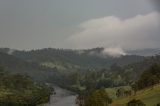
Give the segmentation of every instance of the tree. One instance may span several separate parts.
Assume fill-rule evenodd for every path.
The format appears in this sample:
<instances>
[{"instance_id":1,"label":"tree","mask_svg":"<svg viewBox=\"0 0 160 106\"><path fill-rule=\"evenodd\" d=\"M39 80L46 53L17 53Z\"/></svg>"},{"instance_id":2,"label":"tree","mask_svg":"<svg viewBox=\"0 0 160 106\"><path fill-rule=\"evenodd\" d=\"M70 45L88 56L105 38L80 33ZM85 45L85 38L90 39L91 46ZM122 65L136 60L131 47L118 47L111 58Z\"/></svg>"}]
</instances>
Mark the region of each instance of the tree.
<instances>
[{"instance_id":1,"label":"tree","mask_svg":"<svg viewBox=\"0 0 160 106\"><path fill-rule=\"evenodd\" d=\"M112 66L111 64L110 70L114 72L120 72L124 70L117 64L115 62Z\"/></svg>"},{"instance_id":2,"label":"tree","mask_svg":"<svg viewBox=\"0 0 160 106\"><path fill-rule=\"evenodd\" d=\"M137 84L136 83L132 83L134 84L131 84L131 86L134 92L134 95L136 95L138 88Z\"/></svg>"},{"instance_id":3,"label":"tree","mask_svg":"<svg viewBox=\"0 0 160 106\"><path fill-rule=\"evenodd\" d=\"M112 102L112 99L110 98L109 97L105 90L106 89L99 89L101 90L97 90L93 92L88 96L85 98L85 106L106 106Z\"/></svg>"},{"instance_id":4,"label":"tree","mask_svg":"<svg viewBox=\"0 0 160 106\"><path fill-rule=\"evenodd\" d=\"M50 94L51 96L52 89L48 88L50 87L46 85L42 85L35 82L29 77L25 75L16 74L12 74L7 72L2 68L0 68L0 91L1 95L0 102L0 106L36 106L40 104L48 102L49 100Z\"/></svg>"},{"instance_id":5,"label":"tree","mask_svg":"<svg viewBox=\"0 0 160 106\"><path fill-rule=\"evenodd\" d=\"M140 78L137 83L138 89L142 89L146 87L150 87L160 82L160 65L156 64L153 65L148 69L144 71L140 77Z\"/></svg>"}]
</instances>

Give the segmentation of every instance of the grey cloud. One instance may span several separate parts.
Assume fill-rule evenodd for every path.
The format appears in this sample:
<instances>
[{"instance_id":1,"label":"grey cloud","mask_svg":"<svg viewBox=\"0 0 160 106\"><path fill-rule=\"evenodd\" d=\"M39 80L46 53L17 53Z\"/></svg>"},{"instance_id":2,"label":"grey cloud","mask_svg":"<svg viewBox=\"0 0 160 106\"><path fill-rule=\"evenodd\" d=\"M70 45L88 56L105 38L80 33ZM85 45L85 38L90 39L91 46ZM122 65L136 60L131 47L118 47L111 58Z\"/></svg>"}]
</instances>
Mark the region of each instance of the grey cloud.
<instances>
[{"instance_id":1,"label":"grey cloud","mask_svg":"<svg viewBox=\"0 0 160 106\"><path fill-rule=\"evenodd\" d=\"M132 18L127 19L123 20L117 17L113 16L109 16L101 18L93 19L87 21L81 24L80 25L81 31L78 32L74 34L69 38L68 37L67 42L74 46L74 48L83 48L102 47L115 47L119 46L125 49L132 49L151 48L159 48L160 42L160 34L159 36L160 31L159 30L160 26L159 19L160 15L158 12L154 12L146 15L138 15Z\"/></svg>"},{"instance_id":2,"label":"grey cloud","mask_svg":"<svg viewBox=\"0 0 160 106\"><path fill-rule=\"evenodd\" d=\"M136 16L138 13L143 15L155 11L155 7L154 3L148 2L150 0L0 0L0 47L8 47L18 49L31 49L51 47L58 48L71 48L78 47L74 41L68 42L63 41L75 32L79 33L79 28L77 28L77 25L85 21L90 19L94 19L103 17L114 16L113 20L114 19L122 20L130 18ZM93 44L101 45L106 44L103 39L96 39L101 42L97 43L97 41L93 41ZM88 47L92 47L93 46L87 43Z\"/></svg>"},{"instance_id":3,"label":"grey cloud","mask_svg":"<svg viewBox=\"0 0 160 106\"><path fill-rule=\"evenodd\" d=\"M156 10L160 11L160 0L150 0L153 4L154 5Z\"/></svg>"}]
</instances>

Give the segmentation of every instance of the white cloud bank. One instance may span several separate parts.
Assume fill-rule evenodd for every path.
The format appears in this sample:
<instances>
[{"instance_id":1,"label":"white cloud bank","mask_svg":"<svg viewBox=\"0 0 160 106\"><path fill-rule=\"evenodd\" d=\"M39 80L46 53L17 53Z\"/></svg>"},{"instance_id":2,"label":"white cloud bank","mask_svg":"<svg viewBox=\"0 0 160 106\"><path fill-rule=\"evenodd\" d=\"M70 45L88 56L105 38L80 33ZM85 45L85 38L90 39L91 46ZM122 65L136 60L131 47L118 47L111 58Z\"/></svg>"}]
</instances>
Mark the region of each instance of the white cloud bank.
<instances>
[{"instance_id":1,"label":"white cloud bank","mask_svg":"<svg viewBox=\"0 0 160 106\"><path fill-rule=\"evenodd\" d=\"M112 52L110 51L116 52L118 49L118 51L122 51L122 55L124 51L116 48L114 49L109 47L121 47L124 49L134 49L149 48L153 48L160 47L160 24L159 20L160 15L158 12L154 12L146 15L138 15L132 18L123 20L117 17L113 16L111 16L89 20L79 25L81 29L81 31L74 34L67 39L67 42L74 48L84 49L85 48L103 47L107 48L107 52Z\"/></svg>"},{"instance_id":2,"label":"white cloud bank","mask_svg":"<svg viewBox=\"0 0 160 106\"><path fill-rule=\"evenodd\" d=\"M117 47L113 47L115 48L105 48L102 52L103 55L107 55L113 57L119 57L123 55L127 55L126 54L122 49L123 48Z\"/></svg>"}]
</instances>

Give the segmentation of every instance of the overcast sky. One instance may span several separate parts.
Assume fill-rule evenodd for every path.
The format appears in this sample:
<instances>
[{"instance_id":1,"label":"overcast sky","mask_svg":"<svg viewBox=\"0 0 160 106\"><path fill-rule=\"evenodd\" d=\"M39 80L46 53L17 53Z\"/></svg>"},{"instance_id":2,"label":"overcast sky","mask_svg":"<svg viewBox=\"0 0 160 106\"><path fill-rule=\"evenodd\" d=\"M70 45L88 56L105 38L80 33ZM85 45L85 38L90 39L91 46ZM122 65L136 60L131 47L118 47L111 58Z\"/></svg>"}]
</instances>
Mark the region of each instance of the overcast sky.
<instances>
[{"instance_id":1,"label":"overcast sky","mask_svg":"<svg viewBox=\"0 0 160 106\"><path fill-rule=\"evenodd\" d=\"M159 16L160 18L159 9L159 4L158 0L0 0L0 47L7 47L15 49L31 49L46 48L50 47L55 48L64 48L81 49L98 47L113 48L133 49L154 48L160 48L160 27Z\"/></svg>"}]
</instances>

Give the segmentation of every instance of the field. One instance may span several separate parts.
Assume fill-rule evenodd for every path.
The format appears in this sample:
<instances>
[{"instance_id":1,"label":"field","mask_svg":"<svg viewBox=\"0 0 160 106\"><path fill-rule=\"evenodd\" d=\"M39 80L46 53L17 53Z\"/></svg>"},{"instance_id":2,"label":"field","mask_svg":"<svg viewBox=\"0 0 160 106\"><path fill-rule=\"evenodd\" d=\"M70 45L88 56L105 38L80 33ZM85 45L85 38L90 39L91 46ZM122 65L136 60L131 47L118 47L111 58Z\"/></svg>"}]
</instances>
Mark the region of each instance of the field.
<instances>
[{"instance_id":1,"label":"field","mask_svg":"<svg viewBox=\"0 0 160 106\"><path fill-rule=\"evenodd\" d=\"M126 105L128 102L129 101L133 99L139 99L145 103L146 105L147 106L156 106L159 102L160 104L160 85L156 85L152 88L153 87L145 89L137 92L137 93L134 97L134 95L128 97L116 98L114 97L116 96L112 96L113 98L113 103L108 106L126 106ZM115 88L111 90L110 88L110 93L114 94L114 93L116 89Z\"/></svg>"}]
</instances>

